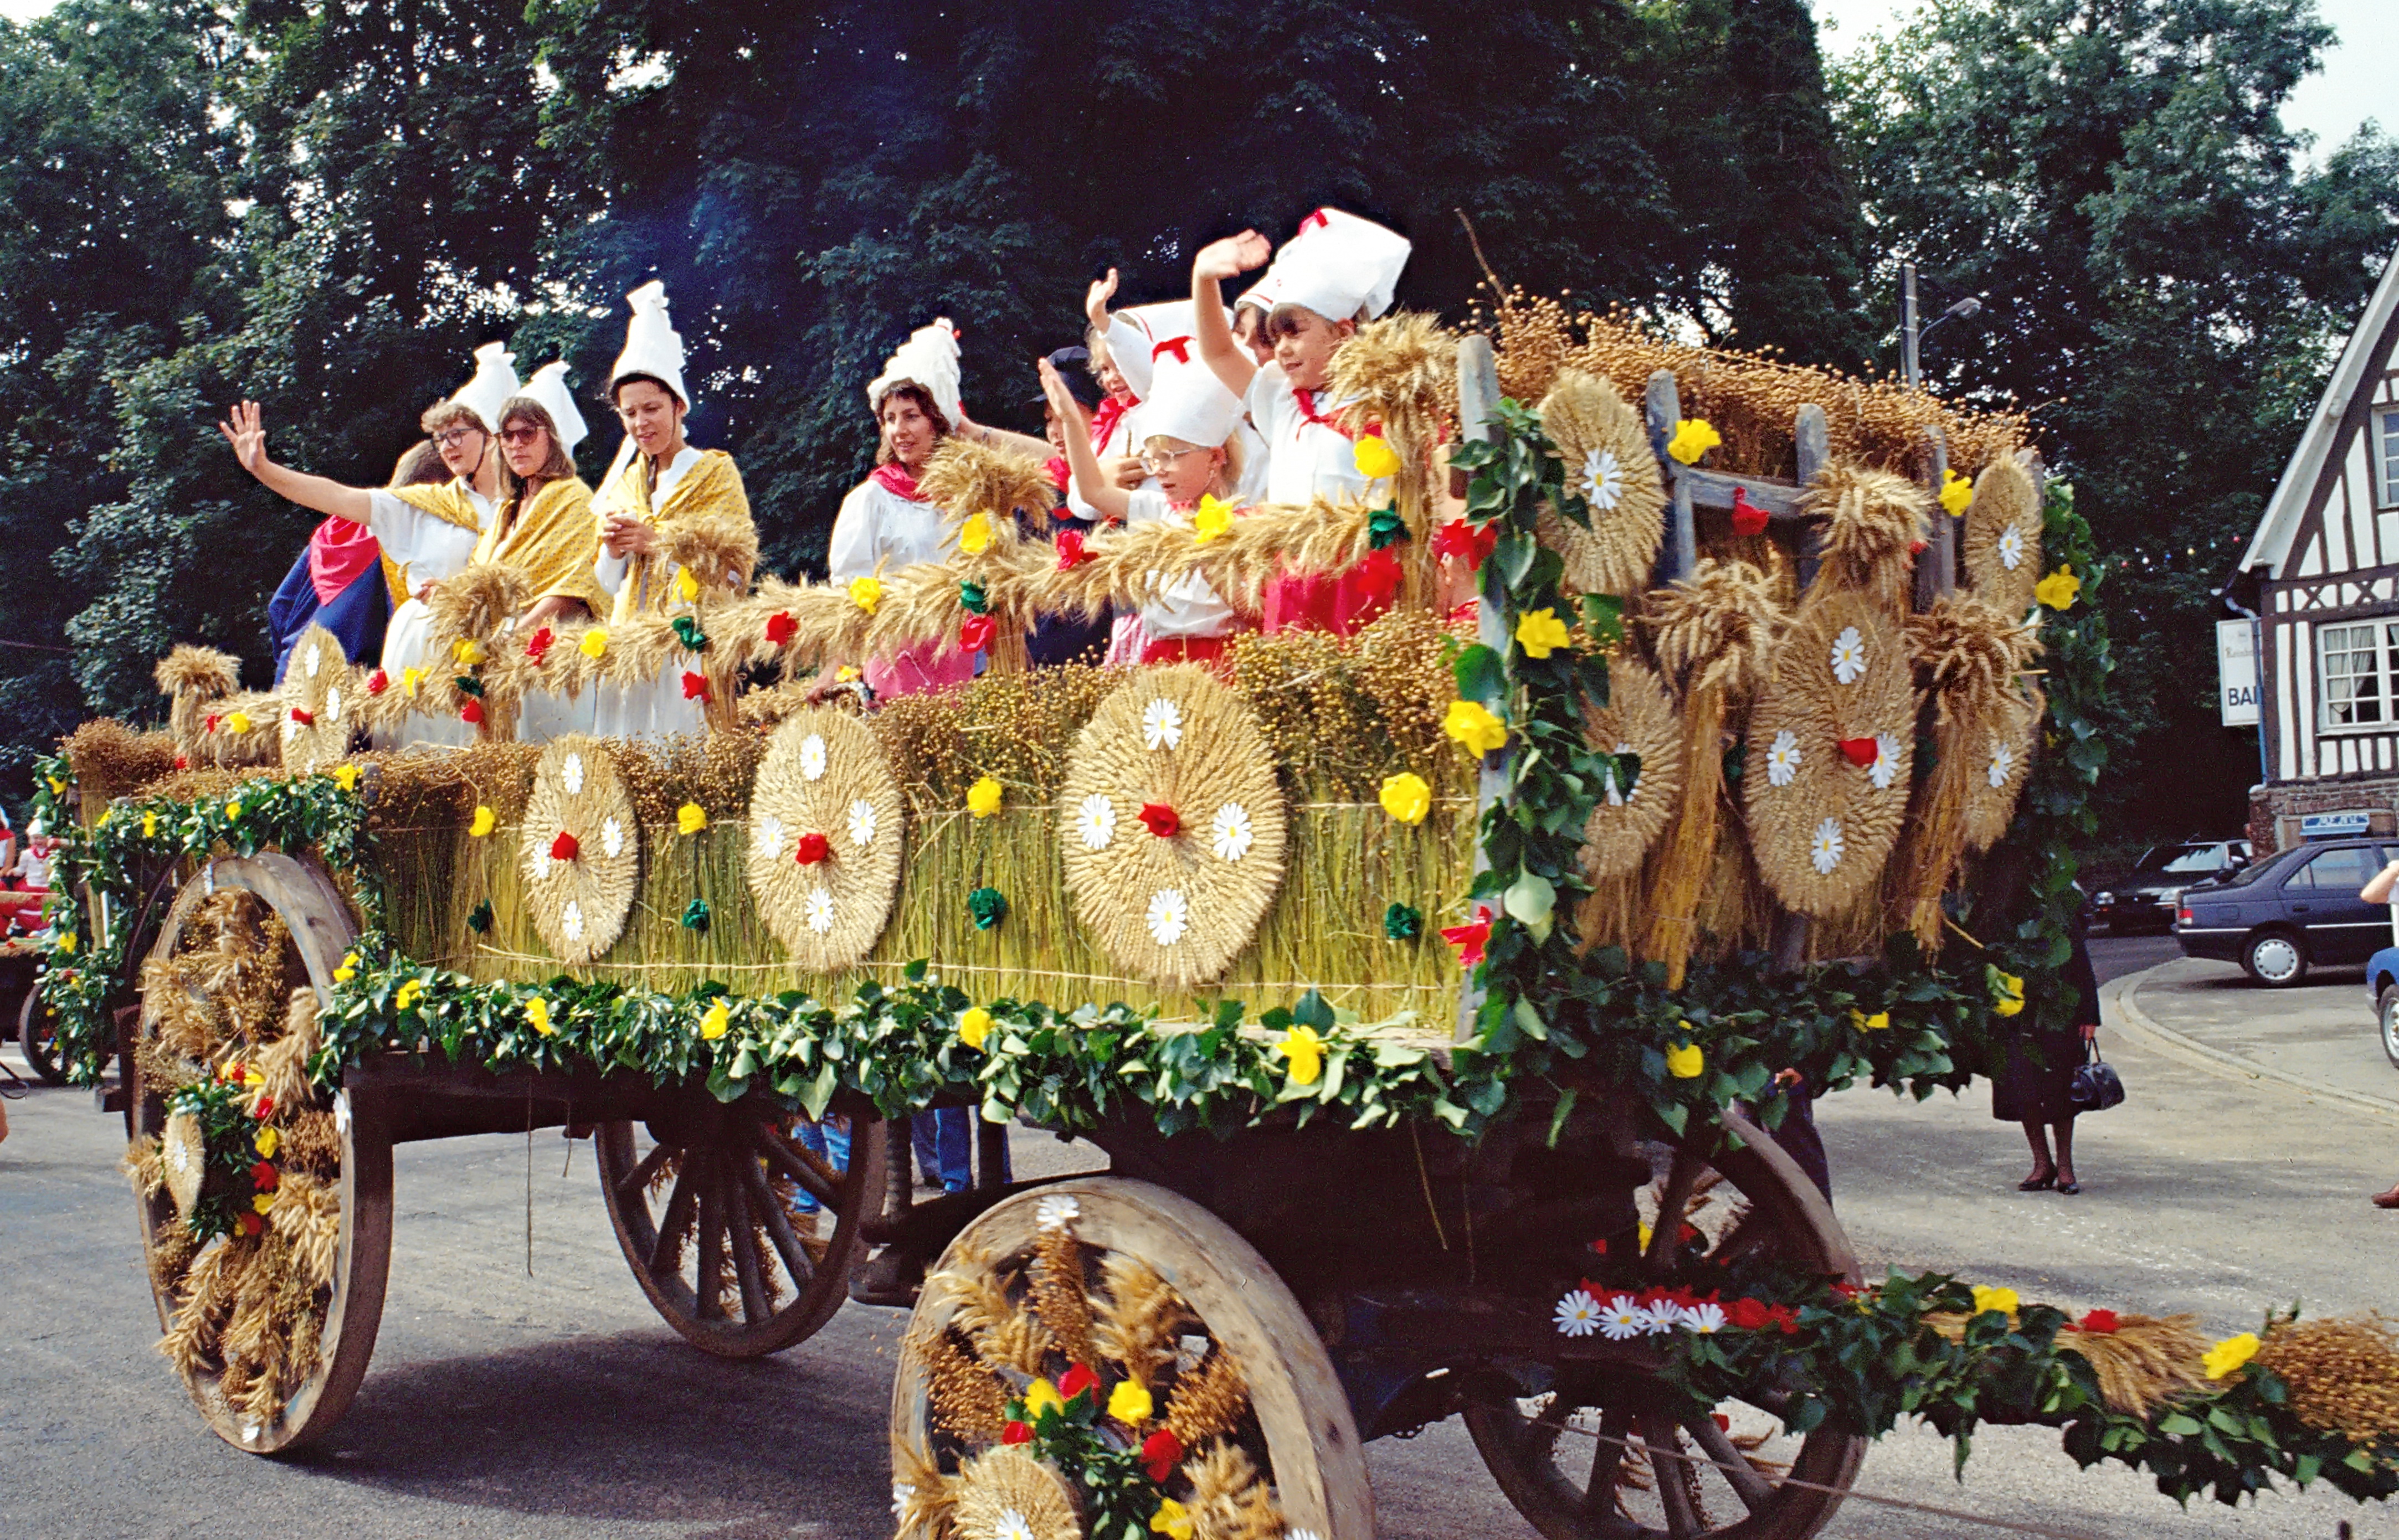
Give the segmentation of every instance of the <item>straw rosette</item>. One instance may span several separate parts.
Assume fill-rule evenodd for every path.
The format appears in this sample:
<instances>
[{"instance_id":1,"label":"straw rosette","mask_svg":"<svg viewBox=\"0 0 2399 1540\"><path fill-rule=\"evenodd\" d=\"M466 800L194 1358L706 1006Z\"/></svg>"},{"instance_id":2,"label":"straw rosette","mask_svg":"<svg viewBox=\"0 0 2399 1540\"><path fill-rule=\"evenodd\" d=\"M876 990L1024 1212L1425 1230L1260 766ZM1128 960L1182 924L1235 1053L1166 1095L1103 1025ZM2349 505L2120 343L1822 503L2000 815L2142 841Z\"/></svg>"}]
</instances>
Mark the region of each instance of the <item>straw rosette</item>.
<instances>
[{"instance_id":1,"label":"straw rosette","mask_svg":"<svg viewBox=\"0 0 2399 1540\"><path fill-rule=\"evenodd\" d=\"M535 763L532 790L522 816L520 859L530 913L538 935L561 961L586 965L602 957L621 938L639 887L641 831L635 804L603 740L572 734L550 742Z\"/></svg>"},{"instance_id":2,"label":"straw rosette","mask_svg":"<svg viewBox=\"0 0 2399 1540\"><path fill-rule=\"evenodd\" d=\"M826 707L803 709L783 721L770 738L752 798L745 870L752 894L773 934L801 968L831 973L856 965L869 954L889 920L903 863L905 832L901 790L878 742L856 718Z\"/></svg>"}]
</instances>

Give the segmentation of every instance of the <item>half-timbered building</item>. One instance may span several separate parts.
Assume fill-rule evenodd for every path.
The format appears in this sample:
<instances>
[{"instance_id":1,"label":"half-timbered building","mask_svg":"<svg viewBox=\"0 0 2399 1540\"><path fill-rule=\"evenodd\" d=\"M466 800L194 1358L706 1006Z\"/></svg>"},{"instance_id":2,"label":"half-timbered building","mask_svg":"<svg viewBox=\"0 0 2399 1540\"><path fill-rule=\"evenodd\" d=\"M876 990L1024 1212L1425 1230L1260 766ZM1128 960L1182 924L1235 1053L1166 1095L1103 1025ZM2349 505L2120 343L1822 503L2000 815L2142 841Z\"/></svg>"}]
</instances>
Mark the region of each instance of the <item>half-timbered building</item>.
<instances>
[{"instance_id":1,"label":"half-timbered building","mask_svg":"<svg viewBox=\"0 0 2399 1540\"><path fill-rule=\"evenodd\" d=\"M2252 793L2250 832L2261 850L2293 844L2309 814L2364 814L2374 833L2399 833L2399 258L2393 258L2349 341L2250 543L2226 597L2235 609L2254 610L2257 624L2264 780Z\"/></svg>"}]
</instances>

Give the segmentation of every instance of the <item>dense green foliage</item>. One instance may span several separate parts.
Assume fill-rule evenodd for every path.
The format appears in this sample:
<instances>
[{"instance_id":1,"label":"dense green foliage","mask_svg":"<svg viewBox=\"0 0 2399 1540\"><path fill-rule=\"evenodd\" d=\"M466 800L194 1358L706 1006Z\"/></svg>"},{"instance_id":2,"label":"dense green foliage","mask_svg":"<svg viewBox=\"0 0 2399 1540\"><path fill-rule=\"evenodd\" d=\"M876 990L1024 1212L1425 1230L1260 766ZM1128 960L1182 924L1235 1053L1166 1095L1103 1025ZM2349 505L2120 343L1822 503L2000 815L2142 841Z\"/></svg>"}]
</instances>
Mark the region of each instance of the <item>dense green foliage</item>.
<instances>
[{"instance_id":1,"label":"dense green foliage","mask_svg":"<svg viewBox=\"0 0 2399 1540\"><path fill-rule=\"evenodd\" d=\"M2209 657L2215 620L2230 616L2212 597L2230 574L2345 338L2399 236L2399 144L2367 132L2311 166L2278 114L2330 37L2310 0L1935 0L1922 24L1897 33L1838 74L1843 147L1890 270L1904 256L1922 264L1931 315L1965 294L1984 300L1981 316L1944 326L1925 344L1925 377L1943 392L2025 407L2053 464L2074 481L2108 563L2118 635L2144 642L2120 649L2112 774L2102 785L2102 817L2118 836L2233 832L2246 817L2243 790L2258 777L2255 732L2218 727Z\"/></svg>"}]
</instances>

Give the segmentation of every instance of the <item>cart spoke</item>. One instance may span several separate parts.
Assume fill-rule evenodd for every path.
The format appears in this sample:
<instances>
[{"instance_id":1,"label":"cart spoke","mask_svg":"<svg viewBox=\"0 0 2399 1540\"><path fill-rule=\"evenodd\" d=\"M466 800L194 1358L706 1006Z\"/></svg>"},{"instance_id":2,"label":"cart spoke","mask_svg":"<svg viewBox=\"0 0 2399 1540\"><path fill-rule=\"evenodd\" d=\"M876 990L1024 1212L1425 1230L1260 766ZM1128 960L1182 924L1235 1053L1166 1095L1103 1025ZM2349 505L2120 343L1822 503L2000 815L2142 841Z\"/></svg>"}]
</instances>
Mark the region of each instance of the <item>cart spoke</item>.
<instances>
[{"instance_id":1,"label":"cart spoke","mask_svg":"<svg viewBox=\"0 0 2399 1540\"><path fill-rule=\"evenodd\" d=\"M765 1322L772 1314L761 1278L756 1239L748 1196L739 1181L725 1183L729 1221L728 1244L731 1250L745 1323ZM746 1169L753 1164L746 1155L737 1154L727 1156L726 1165Z\"/></svg>"},{"instance_id":2,"label":"cart spoke","mask_svg":"<svg viewBox=\"0 0 2399 1540\"><path fill-rule=\"evenodd\" d=\"M662 1279L680 1273L678 1255L684 1233L691 1227L697 1209L698 1182L696 1174L696 1161L687 1158L681 1162L667 1205L657 1228L647 1265L653 1277Z\"/></svg>"},{"instance_id":3,"label":"cart spoke","mask_svg":"<svg viewBox=\"0 0 2399 1540\"><path fill-rule=\"evenodd\" d=\"M712 1152L694 1151L692 1158L705 1169L699 1187L699 1252L696 1287L696 1316L704 1321L723 1318L722 1295L725 1232L725 1182Z\"/></svg>"},{"instance_id":4,"label":"cart spoke","mask_svg":"<svg viewBox=\"0 0 2399 1540\"><path fill-rule=\"evenodd\" d=\"M795 1290L803 1290L815 1274L813 1261L803 1247L779 1197L775 1195L754 1161L741 1161L737 1163L752 1207L767 1234Z\"/></svg>"},{"instance_id":5,"label":"cart spoke","mask_svg":"<svg viewBox=\"0 0 2399 1540\"><path fill-rule=\"evenodd\" d=\"M1702 1524L1695 1507L1687 1482L1693 1467L1682 1457L1673 1421L1659 1415L1642 1418L1642 1429L1656 1483L1656 1493L1674 1540L1695 1540L1702 1532Z\"/></svg>"},{"instance_id":6,"label":"cart spoke","mask_svg":"<svg viewBox=\"0 0 2399 1540\"><path fill-rule=\"evenodd\" d=\"M1727 1433L1708 1415L1687 1420L1684 1425L1703 1452L1719 1465L1723 1475L1749 1511L1755 1514L1772 1501L1774 1491L1772 1485L1762 1477Z\"/></svg>"},{"instance_id":7,"label":"cart spoke","mask_svg":"<svg viewBox=\"0 0 2399 1540\"><path fill-rule=\"evenodd\" d=\"M1686 1145L1677 1147L1660 1201L1657 1220L1644 1261L1647 1274L1662 1277L1673 1271L1680 1250L1680 1231L1693 1189L1706 1164Z\"/></svg>"},{"instance_id":8,"label":"cart spoke","mask_svg":"<svg viewBox=\"0 0 2399 1540\"><path fill-rule=\"evenodd\" d=\"M1614 1512L1622 1462L1627 1452L1624 1440L1631 1426L1630 1413L1612 1407L1603 1411L1588 1484L1582 1496L1585 1512L1603 1515Z\"/></svg>"},{"instance_id":9,"label":"cart spoke","mask_svg":"<svg viewBox=\"0 0 2399 1540\"><path fill-rule=\"evenodd\" d=\"M649 1154L617 1183L617 1191L620 1200L631 1199L644 1192L660 1169L676 1153L673 1146L662 1142L654 1146Z\"/></svg>"},{"instance_id":10,"label":"cart spoke","mask_svg":"<svg viewBox=\"0 0 2399 1540\"><path fill-rule=\"evenodd\" d=\"M829 1209L837 1209L841 1175L804 1147L785 1139L774 1129L753 1126L749 1132L750 1141L769 1164Z\"/></svg>"}]
</instances>

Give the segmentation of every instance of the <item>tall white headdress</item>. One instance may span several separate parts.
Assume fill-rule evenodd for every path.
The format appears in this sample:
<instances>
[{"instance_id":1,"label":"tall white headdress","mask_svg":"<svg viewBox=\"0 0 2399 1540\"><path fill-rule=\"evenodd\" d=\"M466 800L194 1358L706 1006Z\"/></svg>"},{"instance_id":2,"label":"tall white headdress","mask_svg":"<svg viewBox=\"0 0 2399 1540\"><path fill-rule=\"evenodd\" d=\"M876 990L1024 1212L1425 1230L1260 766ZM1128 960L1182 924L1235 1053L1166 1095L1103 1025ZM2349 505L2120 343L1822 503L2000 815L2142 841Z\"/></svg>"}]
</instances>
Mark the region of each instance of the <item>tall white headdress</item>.
<instances>
[{"instance_id":1,"label":"tall white headdress","mask_svg":"<svg viewBox=\"0 0 2399 1540\"><path fill-rule=\"evenodd\" d=\"M961 395L960 348L955 327L947 317L937 317L931 324L915 330L887 361L881 372L865 388L871 410L878 414L885 397L901 384L914 384L925 389L954 429L964 420Z\"/></svg>"},{"instance_id":2,"label":"tall white headdress","mask_svg":"<svg viewBox=\"0 0 2399 1540\"><path fill-rule=\"evenodd\" d=\"M688 411L693 402L684 380L684 349L683 340L670 322L668 299L662 281L652 279L626 296L632 312L628 328L626 345L609 374L609 394L613 398L617 385L630 375L644 375L662 381Z\"/></svg>"},{"instance_id":3,"label":"tall white headdress","mask_svg":"<svg viewBox=\"0 0 2399 1540\"><path fill-rule=\"evenodd\" d=\"M514 356L502 342L484 343L475 350L475 372L467 384L449 399L454 404L464 406L477 414L488 431L496 431L501 409L508 399L520 392L520 383L513 367Z\"/></svg>"},{"instance_id":4,"label":"tall white headdress","mask_svg":"<svg viewBox=\"0 0 2399 1540\"><path fill-rule=\"evenodd\" d=\"M536 401L548 411L556 426L561 450L571 458L577 444L588 435L588 426L574 399L567 383L568 365L562 360L556 360L540 368L519 393Z\"/></svg>"},{"instance_id":5,"label":"tall white headdress","mask_svg":"<svg viewBox=\"0 0 2399 1540\"><path fill-rule=\"evenodd\" d=\"M1137 414L1140 438L1168 437L1197 447L1215 448L1226 442L1241 412L1242 404L1201 358L1195 336L1161 337L1152 344L1153 375Z\"/></svg>"}]
</instances>

